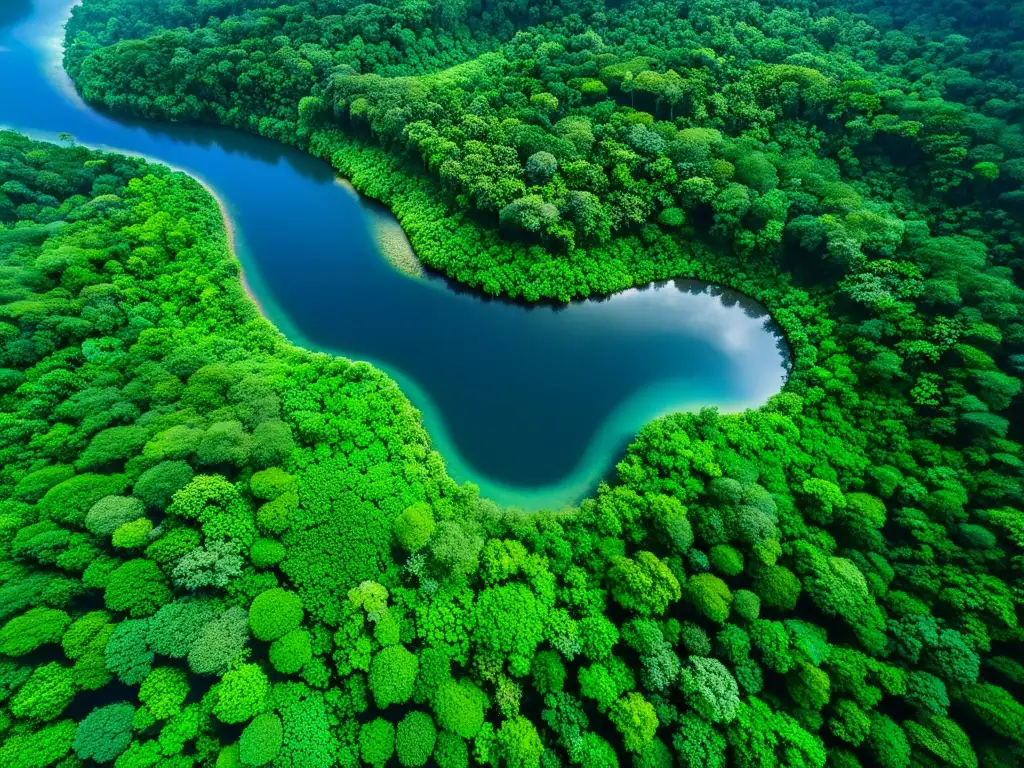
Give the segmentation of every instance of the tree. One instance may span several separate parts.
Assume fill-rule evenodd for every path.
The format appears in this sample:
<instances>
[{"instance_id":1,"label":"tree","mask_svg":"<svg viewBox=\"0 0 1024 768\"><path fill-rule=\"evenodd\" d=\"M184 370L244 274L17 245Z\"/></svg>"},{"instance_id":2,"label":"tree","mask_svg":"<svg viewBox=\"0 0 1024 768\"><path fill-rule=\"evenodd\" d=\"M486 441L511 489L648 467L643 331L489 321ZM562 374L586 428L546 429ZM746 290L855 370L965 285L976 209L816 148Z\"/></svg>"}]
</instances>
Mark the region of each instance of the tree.
<instances>
[{"instance_id":1,"label":"tree","mask_svg":"<svg viewBox=\"0 0 1024 768\"><path fill-rule=\"evenodd\" d=\"M374 657L370 665L369 686L378 708L384 709L393 704L403 704L411 698L418 669L418 661L415 655L399 644L381 649Z\"/></svg>"},{"instance_id":2,"label":"tree","mask_svg":"<svg viewBox=\"0 0 1024 768\"><path fill-rule=\"evenodd\" d=\"M579 623L583 654L588 658L595 661L605 660L611 653L619 638L619 632L615 625L605 617L600 615L582 619Z\"/></svg>"},{"instance_id":3,"label":"tree","mask_svg":"<svg viewBox=\"0 0 1024 768\"><path fill-rule=\"evenodd\" d=\"M768 565L760 569L754 583L754 592L758 595L765 606L785 612L792 611L795 607L802 589L800 581L792 571L782 565Z\"/></svg>"},{"instance_id":4,"label":"tree","mask_svg":"<svg viewBox=\"0 0 1024 768\"><path fill-rule=\"evenodd\" d=\"M45 644L59 642L70 622L70 618L65 612L42 607L38 607L12 619L0 629L0 653L14 657L24 656Z\"/></svg>"},{"instance_id":5,"label":"tree","mask_svg":"<svg viewBox=\"0 0 1024 768\"><path fill-rule=\"evenodd\" d=\"M194 592L207 587L224 588L242 573L243 560L238 551L238 545L231 541L212 541L205 546L197 547L184 555L177 561L171 574L174 584Z\"/></svg>"},{"instance_id":6,"label":"tree","mask_svg":"<svg viewBox=\"0 0 1024 768\"><path fill-rule=\"evenodd\" d=\"M81 525L88 511L104 497L117 495L123 493L127 484L127 480L124 475L103 475L87 473L77 475L51 488L38 503L40 510L46 517L55 521Z\"/></svg>"},{"instance_id":7,"label":"tree","mask_svg":"<svg viewBox=\"0 0 1024 768\"><path fill-rule=\"evenodd\" d=\"M478 594L476 609L476 626L472 637L482 649L490 653L500 662L507 658L510 672L516 677L528 675L531 662L537 647L543 639L543 619L546 609L537 599L533 592L521 584L507 584L486 589ZM518 619L514 625L508 621L508 616L514 616Z\"/></svg>"},{"instance_id":8,"label":"tree","mask_svg":"<svg viewBox=\"0 0 1024 768\"><path fill-rule=\"evenodd\" d=\"M601 243L607 242L611 236L612 222L606 208L598 197L591 191L572 190L566 196L562 206L562 215L573 222L580 237L592 238ZM600 179L606 181L601 174Z\"/></svg>"},{"instance_id":9,"label":"tree","mask_svg":"<svg viewBox=\"0 0 1024 768\"><path fill-rule=\"evenodd\" d=\"M360 727L359 742L360 755L365 763L371 766L381 767L393 756L395 748L395 729L390 723L380 718L378 718Z\"/></svg>"},{"instance_id":10,"label":"tree","mask_svg":"<svg viewBox=\"0 0 1024 768\"><path fill-rule=\"evenodd\" d=\"M206 626L217 618L218 612L216 605L210 600L202 598L187 598L177 600L160 608L148 624L147 642L154 652L172 658L179 659L187 657Z\"/></svg>"},{"instance_id":11,"label":"tree","mask_svg":"<svg viewBox=\"0 0 1024 768\"><path fill-rule=\"evenodd\" d=\"M152 521L145 518L140 518L134 521L123 524L113 533L111 541L112 546L117 549L137 549L146 544L154 527Z\"/></svg>"},{"instance_id":12,"label":"tree","mask_svg":"<svg viewBox=\"0 0 1024 768\"><path fill-rule=\"evenodd\" d=\"M127 749L131 741L132 722L136 709L128 702L121 702L94 709L79 723L75 733L73 748L76 754L83 760L91 759L98 763L111 763Z\"/></svg>"},{"instance_id":13,"label":"tree","mask_svg":"<svg viewBox=\"0 0 1024 768\"><path fill-rule=\"evenodd\" d=\"M407 714L398 724L396 735L396 746L399 762L406 768L420 768L426 764L433 752L436 739L436 730L430 716L422 712L415 711Z\"/></svg>"},{"instance_id":14,"label":"tree","mask_svg":"<svg viewBox=\"0 0 1024 768\"><path fill-rule=\"evenodd\" d=\"M740 704L738 687L735 679L728 669L716 659L699 657L691 657L680 673L681 688L689 705L709 721L717 723L730 723L736 716Z\"/></svg>"},{"instance_id":15,"label":"tree","mask_svg":"<svg viewBox=\"0 0 1024 768\"><path fill-rule=\"evenodd\" d=\"M736 180L741 183L763 194L777 186L779 182L779 177L775 167L765 154L757 152L746 153L736 161L735 166Z\"/></svg>"},{"instance_id":16,"label":"tree","mask_svg":"<svg viewBox=\"0 0 1024 768\"><path fill-rule=\"evenodd\" d=\"M135 482L132 491L134 497L141 501L148 509L163 510L169 506L175 493L189 483L194 478L194 473L188 462L180 461L164 461L143 472Z\"/></svg>"},{"instance_id":17,"label":"tree","mask_svg":"<svg viewBox=\"0 0 1024 768\"><path fill-rule=\"evenodd\" d=\"M353 608L362 609L371 621L380 622L387 613L387 603L389 596L388 589L374 581L365 581L348 591L348 599Z\"/></svg>"},{"instance_id":18,"label":"tree","mask_svg":"<svg viewBox=\"0 0 1024 768\"><path fill-rule=\"evenodd\" d=\"M123 564L111 573L104 594L104 601L109 610L126 612L133 618L148 616L171 600L172 594L167 585L164 575L152 561L144 559L134 559Z\"/></svg>"},{"instance_id":19,"label":"tree","mask_svg":"<svg viewBox=\"0 0 1024 768\"><path fill-rule=\"evenodd\" d=\"M115 627L106 621L110 618L104 615L104 621L100 626L98 621L93 625L94 629L88 640L80 649L76 649L77 655L72 670L76 684L82 691L97 691L111 682L114 676L107 667L104 652ZM68 646L65 646L65 654L68 655Z\"/></svg>"},{"instance_id":20,"label":"tree","mask_svg":"<svg viewBox=\"0 0 1024 768\"><path fill-rule=\"evenodd\" d=\"M907 677L907 684L906 699L911 705L931 714L941 715L945 713L950 704L945 684L938 678L927 672L916 670L911 670Z\"/></svg>"},{"instance_id":21,"label":"tree","mask_svg":"<svg viewBox=\"0 0 1024 768\"><path fill-rule=\"evenodd\" d=\"M89 510L85 518L85 526L94 535L103 537L111 535L123 525L144 517L145 513L145 508L142 502L135 498L119 496L106 496L95 503Z\"/></svg>"},{"instance_id":22,"label":"tree","mask_svg":"<svg viewBox=\"0 0 1024 768\"><path fill-rule=\"evenodd\" d=\"M502 753L510 768L538 768L543 750L543 746L538 733L532 722L524 717L518 716L504 722L499 730L497 735Z\"/></svg>"},{"instance_id":23,"label":"tree","mask_svg":"<svg viewBox=\"0 0 1024 768\"><path fill-rule=\"evenodd\" d=\"M729 615L730 605L732 601L732 595L725 583L717 577L706 573L695 575L688 580L686 587L686 595L688 602L703 615L712 621L720 624L725 622Z\"/></svg>"},{"instance_id":24,"label":"tree","mask_svg":"<svg viewBox=\"0 0 1024 768\"><path fill-rule=\"evenodd\" d=\"M659 615L665 612L670 604L680 599L681 593L679 582L669 568L651 552L639 551L633 559L622 557L613 561L609 575L612 597L624 607L635 611L642 616Z\"/></svg>"},{"instance_id":25,"label":"tree","mask_svg":"<svg viewBox=\"0 0 1024 768\"><path fill-rule=\"evenodd\" d=\"M281 720L276 714L264 713L256 716L245 728L239 741L239 758L244 766L262 766L271 763L279 753L282 745L283 731Z\"/></svg>"},{"instance_id":26,"label":"tree","mask_svg":"<svg viewBox=\"0 0 1024 768\"><path fill-rule=\"evenodd\" d=\"M585 768L618 768L618 759L614 747L595 733L586 733L582 739L582 743L579 749L580 755L580 764Z\"/></svg>"},{"instance_id":27,"label":"tree","mask_svg":"<svg viewBox=\"0 0 1024 768\"><path fill-rule=\"evenodd\" d=\"M284 464L290 459L295 448L295 442L290 426L279 419L269 419L258 424L253 431L251 445L250 457L253 464L259 467L268 467Z\"/></svg>"},{"instance_id":28,"label":"tree","mask_svg":"<svg viewBox=\"0 0 1024 768\"><path fill-rule=\"evenodd\" d=\"M826 672L810 664L800 662L787 678L787 688L794 701L800 706L810 710L820 710L827 705L831 697L831 680Z\"/></svg>"},{"instance_id":29,"label":"tree","mask_svg":"<svg viewBox=\"0 0 1024 768\"><path fill-rule=\"evenodd\" d=\"M464 528L454 521L444 520L437 524L435 532L430 541L430 552L440 565L454 576L471 574L477 569L479 554L484 542L479 536Z\"/></svg>"},{"instance_id":30,"label":"tree","mask_svg":"<svg viewBox=\"0 0 1024 768\"><path fill-rule=\"evenodd\" d=\"M34 669L30 676L11 698L9 705L11 714L20 719L37 722L46 722L56 719L70 705L75 693L75 686L71 669L54 662L50 662Z\"/></svg>"},{"instance_id":31,"label":"tree","mask_svg":"<svg viewBox=\"0 0 1024 768\"><path fill-rule=\"evenodd\" d=\"M122 621L116 625L105 647L104 654L107 668L116 675L126 685L139 685L151 671L154 656L147 643L147 636L149 632L149 619L129 620Z\"/></svg>"},{"instance_id":32,"label":"tree","mask_svg":"<svg viewBox=\"0 0 1024 768\"><path fill-rule=\"evenodd\" d=\"M242 466L247 462L251 451L251 437L246 433L242 424L238 420L213 423L205 432L196 450L196 459L200 464L209 465L227 465Z\"/></svg>"},{"instance_id":33,"label":"tree","mask_svg":"<svg viewBox=\"0 0 1024 768\"><path fill-rule=\"evenodd\" d=\"M946 680L956 683L967 685L977 681L980 668L979 657L960 633L951 629L945 629L938 633L935 645L927 651L926 658L930 669Z\"/></svg>"},{"instance_id":34,"label":"tree","mask_svg":"<svg viewBox=\"0 0 1024 768\"><path fill-rule=\"evenodd\" d=\"M884 768L907 768L911 763L911 749L902 728L890 718L879 713L872 713L870 717L871 721L871 728L867 742L878 765Z\"/></svg>"},{"instance_id":35,"label":"tree","mask_svg":"<svg viewBox=\"0 0 1024 768\"><path fill-rule=\"evenodd\" d=\"M249 626L246 613L242 608L235 606L227 610L217 618L205 624L195 640L187 655L189 665L192 671L201 675L222 675L238 657L244 648L249 636Z\"/></svg>"},{"instance_id":36,"label":"tree","mask_svg":"<svg viewBox=\"0 0 1024 768\"><path fill-rule=\"evenodd\" d=\"M283 732L282 747L274 762L286 765L306 765L329 768L335 759L334 751L337 742L331 737L330 724L323 695L316 691L305 689L305 697L282 708L281 713Z\"/></svg>"},{"instance_id":37,"label":"tree","mask_svg":"<svg viewBox=\"0 0 1024 768\"><path fill-rule=\"evenodd\" d=\"M304 613L300 597L296 593L277 588L263 592L255 598L249 610L249 623L254 636L258 639L266 641L273 641L298 628L303 619Z\"/></svg>"},{"instance_id":38,"label":"tree","mask_svg":"<svg viewBox=\"0 0 1024 768\"><path fill-rule=\"evenodd\" d=\"M119 465L142 449L149 439L145 429L134 426L119 426L106 429L94 435L89 445L80 455L75 467L81 472Z\"/></svg>"},{"instance_id":39,"label":"tree","mask_svg":"<svg viewBox=\"0 0 1024 768\"><path fill-rule=\"evenodd\" d=\"M53 487L73 477L75 473L73 467L65 464L59 464L45 467L30 473L21 479L14 488L13 497L19 500L29 502L37 502Z\"/></svg>"},{"instance_id":40,"label":"tree","mask_svg":"<svg viewBox=\"0 0 1024 768\"><path fill-rule=\"evenodd\" d=\"M443 683L439 686L433 705L438 722L444 729L453 733L464 739L470 739L476 736L484 722L484 713L487 703L487 696L468 679L462 679L457 682L450 680Z\"/></svg>"},{"instance_id":41,"label":"tree","mask_svg":"<svg viewBox=\"0 0 1024 768\"><path fill-rule=\"evenodd\" d=\"M539 195L526 195L510 203L501 209L499 219L503 226L531 233L538 233L543 232L554 225L559 217L558 209L554 204L547 202Z\"/></svg>"},{"instance_id":42,"label":"tree","mask_svg":"<svg viewBox=\"0 0 1024 768\"><path fill-rule=\"evenodd\" d=\"M550 93L544 92L532 95L530 101L531 105L549 113L557 112L558 106L558 99Z\"/></svg>"},{"instance_id":43,"label":"tree","mask_svg":"<svg viewBox=\"0 0 1024 768\"><path fill-rule=\"evenodd\" d=\"M827 523L832 520L835 510L845 508L846 500L839 487L832 482L816 478L812 478L804 481L802 489L810 501L808 510L816 522Z\"/></svg>"},{"instance_id":44,"label":"tree","mask_svg":"<svg viewBox=\"0 0 1024 768\"><path fill-rule=\"evenodd\" d=\"M0 745L0 764L14 768L41 768L58 763L66 756L71 749L77 726L71 719L65 719L32 731L8 732Z\"/></svg>"},{"instance_id":45,"label":"tree","mask_svg":"<svg viewBox=\"0 0 1024 768\"><path fill-rule=\"evenodd\" d=\"M708 557L711 565L713 569L723 576L728 577L734 577L743 572L744 564L742 553L730 546L726 545L716 545L711 548Z\"/></svg>"},{"instance_id":46,"label":"tree","mask_svg":"<svg viewBox=\"0 0 1024 768\"><path fill-rule=\"evenodd\" d=\"M281 496L295 491L296 481L294 477L277 466L254 473L250 481L250 490L255 498L268 501L275 500Z\"/></svg>"},{"instance_id":47,"label":"tree","mask_svg":"<svg viewBox=\"0 0 1024 768\"><path fill-rule=\"evenodd\" d=\"M437 736L433 757L439 768L469 768L469 757L466 742L455 734L448 731L441 731Z\"/></svg>"},{"instance_id":48,"label":"tree","mask_svg":"<svg viewBox=\"0 0 1024 768\"><path fill-rule=\"evenodd\" d=\"M270 689L269 679L257 664L244 664L227 672L213 690L214 694L213 714L224 723L232 724L243 722L250 719L259 712Z\"/></svg>"},{"instance_id":49,"label":"tree","mask_svg":"<svg viewBox=\"0 0 1024 768\"><path fill-rule=\"evenodd\" d=\"M966 688L964 694L968 703L979 719L992 729L997 734L1018 744L1024 744L1024 735L1019 727L1024 721L1024 707L1005 689L986 683L980 683Z\"/></svg>"},{"instance_id":50,"label":"tree","mask_svg":"<svg viewBox=\"0 0 1024 768\"><path fill-rule=\"evenodd\" d=\"M290 632L272 643L270 649L270 660L275 669L283 674L296 674L312 659L311 639L309 633L301 629Z\"/></svg>"},{"instance_id":51,"label":"tree","mask_svg":"<svg viewBox=\"0 0 1024 768\"><path fill-rule=\"evenodd\" d=\"M748 590L738 590L733 593L732 611L738 616L740 620L750 622L756 620L760 614L761 600L757 595Z\"/></svg>"},{"instance_id":52,"label":"tree","mask_svg":"<svg viewBox=\"0 0 1024 768\"><path fill-rule=\"evenodd\" d=\"M541 151L533 154L529 157L525 168L527 177L531 183L538 185L546 184L554 175L558 168L558 162L554 155L545 151Z\"/></svg>"},{"instance_id":53,"label":"tree","mask_svg":"<svg viewBox=\"0 0 1024 768\"><path fill-rule=\"evenodd\" d=\"M190 527L182 526L166 528L161 526L162 535L146 547L145 556L159 565L166 566L199 546L201 538L199 533Z\"/></svg>"},{"instance_id":54,"label":"tree","mask_svg":"<svg viewBox=\"0 0 1024 768\"><path fill-rule=\"evenodd\" d=\"M63 650L68 659L77 660L84 654L92 649L97 639L103 634L105 629L114 630L110 623L111 615L104 611L93 611L83 615L74 621L60 639ZM105 637L102 645L107 645Z\"/></svg>"},{"instance_id":55,"label":"tree","mask_svg":"<svg viewBox=\"0 0 1024 768\"><path fill-rule=\"evenodd\" d=\"M802 765L823 768L826 764L826 750L819 737L813 735L799 725L797 721L782 711L774 711L765 703L752 695L741 704L737 718L726 728L726 737L732 749L731 754L738 765L774 764L790 766Z\"/></svg>"},{"instance_id":56,"label":"tree","mask_svg":"<svg viewBox=\"0 0 1024 768\"><path fill-rule=\"evenodd\" d=\"M578 672L581 697L594 699L597 703L599 711L604 712L613 704L622 692L619 682L609 669L604 664L596 663L586 667L581 667Z\"/></svg>"},{"instance_id":57,"label":"tree","mask_svg":"<svg viewBox=\"0 0 1024 768\"><path fill-rule=\"evenodd\" d=\"M434 531L435 527L433 513L429 505L422 502L408 507L396 517L393 523L393 532L396 542L404 549L410 552L417 552L426 545Z\"/></svg>"},{"instance_id":58,"label":"tree","mask_svg":"<svg viewBox=\"0 0 1024 768\"><path fill-rule=\"evenodd\" d=\"M671 768L674 764L674 760L672 752L661 739L656 738L649 743L642 754L638 755L635 762L636 768Z\"/></svg>"},{"instance_id":59,"label":"tree","mask_svg":"<svg viewBox=\"0 0 1024 768\"><path fill-rule=\"evenodd\" d=\"M939 765L951 766L953 768L977 768L978 762L967 735L956 723L947 717L926 715L917 722L908 720L901 723L914 752Z\"/></svg>"},{"instance_id":60,"label":"tree","mask_svg":"<svg viewBox=\"0 0 1024 768\"><path fill-rule=\"evenodd\" d=\"M859 747L866 739L870 733L871 725L870 718L856 702L849 699L839 699L831 708L831 716L828 721L829 729L839 739L848 743L854 747Z\"/></svg>"},{"instance_id":61,"label":"tree","mask_svg":"<svg viewBox=\"0 0 1024 768\"><path fill-rule=\"evenodd\" d=\"M609 712L609 718L623 737L623 743L626 749L638 755L642 755L654 740L658 724L658 720L653 706L639 693L630 693L617 700Z\"/></svg>"},{"instance_id":62,"label":"tree","mask_svg":"<svg viewBox=\"0 0 1024 768\"><path fill-rule=\"evenodd\" d=\"M156 667L143 681L139 691L139 701L145 705L147 711L157 720L165 720L180 712L190 689L184 670L174 667Z\"/></svg>"},{"instance_id":63,"label":"tree","mask_svg":"<svg viewBox=\"0 0 1024 768\"><path fill-rule=\"evenodd\" d=\"M249 553L250 559L255 567L260 568L269 568L281 562L285 557L287 553L286 549L283 544L273 539L265 538L259 538L253 544Z\"/></svg>"},{"instance_id":64,"label":"tree","mask_svg":"<svg viewBox=\"0 0 1024 768\"><path fill-rule=\"evenodd\" d=\"M685 225L686 221L685 211L676 207L669 207L662 210L658 216L658 222L664 226L672 228L679 228Z\"/></svg>"},{"instance_id":65,"label":"tree","mask_svg":"<svg viewBox=\"0 0 1024 768\"><path fill-rule=\"evenodd\" d=\"M531 675L534 687L542 695L562 692L567 675L565 667L558 653L550 650L540 652L534 657L531 668Z\"/></svg>"}]
</instances>

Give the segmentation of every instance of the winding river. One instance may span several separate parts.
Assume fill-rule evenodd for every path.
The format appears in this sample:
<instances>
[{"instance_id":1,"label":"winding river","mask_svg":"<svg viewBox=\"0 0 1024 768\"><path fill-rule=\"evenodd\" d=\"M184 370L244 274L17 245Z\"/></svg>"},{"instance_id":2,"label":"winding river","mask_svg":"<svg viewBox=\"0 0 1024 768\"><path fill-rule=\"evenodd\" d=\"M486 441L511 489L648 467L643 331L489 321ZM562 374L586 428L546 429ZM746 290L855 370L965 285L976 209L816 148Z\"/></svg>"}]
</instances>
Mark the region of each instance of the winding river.
<instances>
[{"instance_id":1,"label":"winding river","mask_svg":"<svg viewBox=\"0 0 1024 768\"><path fill-rule=\"evenodd\" d=\"M59 64L62 30L69 0L35 0L29 14L15 20L0 12L0 124L46 139L65 131L85 145L137 153L185 170L204 181L222 199L235 230L235 244L250 290L268 317L297 345L369 361L394 377L423 416L425 426L455 480L475 482L494 501L530 509L563 507L588 494L619 458L628 440L648 421L666 413L708 405L734 411L759 405L780 389L786 377L787 349L762 308L739 296L692 282L668 283L560 307L523 305L486 299L454 288L438 276L408 277L383 258L377 242L382 228L393 233L397 224L337 180L329 166L289 147L227 129L120 120L95 112L79 99Z\"/></svg>"}]
</instances>

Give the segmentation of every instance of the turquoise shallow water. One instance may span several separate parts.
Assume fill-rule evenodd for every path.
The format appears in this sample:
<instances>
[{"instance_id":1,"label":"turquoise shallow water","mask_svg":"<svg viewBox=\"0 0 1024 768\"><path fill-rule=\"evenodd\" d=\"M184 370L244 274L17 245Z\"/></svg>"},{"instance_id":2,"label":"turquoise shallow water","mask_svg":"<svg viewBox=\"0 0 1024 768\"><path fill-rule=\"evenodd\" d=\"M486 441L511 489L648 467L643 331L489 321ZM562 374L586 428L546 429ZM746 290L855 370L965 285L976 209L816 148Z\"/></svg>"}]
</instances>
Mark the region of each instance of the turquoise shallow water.
<instances>
[{"instance_id":1,"label":"turquoise shallow water","mask_svg":"<svg viewBox=\"0 0 1024 768\"><path fill-rule=\"evenodd\" d=\"M437 276L418 280L399 273L379 255L365 202L336 180L330 167L294 149L227 129L119 120L95 112L78 99L59 66L59 42L68 0L37 0L28 15L0 20L0 94L0 125L52 136L65 131L82 143L141 154L193 173L216 191L228 210L248 284L267 315L295 344L371 362L390 373L421 412L428 431L456 480L474 482L494 501L532 509L576 503L613 467L629 439L649 420L673 411L713 404L727 411L758 405L780 389L786 376L786 347L761 308L740 296L692 282L669 283L559 307L518 305L459 291Z\"/></svg>"}]
</instances>

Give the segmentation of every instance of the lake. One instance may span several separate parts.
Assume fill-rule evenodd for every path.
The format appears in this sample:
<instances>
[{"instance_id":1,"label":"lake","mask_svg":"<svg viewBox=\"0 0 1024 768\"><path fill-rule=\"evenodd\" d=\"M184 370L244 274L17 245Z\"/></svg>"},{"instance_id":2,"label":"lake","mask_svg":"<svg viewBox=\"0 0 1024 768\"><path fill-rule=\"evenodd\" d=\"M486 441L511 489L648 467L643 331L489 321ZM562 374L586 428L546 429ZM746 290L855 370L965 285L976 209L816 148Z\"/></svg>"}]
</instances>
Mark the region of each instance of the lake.
<instances>
[{"instance_id":1,"label":"lake","mask_svg":"<svg viewBox=\"0 0 1024 768\"><path fill-rule=\"evenodd\" d=\"M729 411L758 406L783 387L787 368L787 347L762 308L739 295L690 281L662 284L562 306L531 306L489 299L457 288L433 274L417 279L399 272L382 256L377 240L382 214L337 179L329 165L280 144L228 129L112 119L89 108L78 98L59 65L62 25L68 14L68 0L37 0L27 15L0 14L0 124L46 139L66 131L82 144L140 154L194 174L223 200L234 227L237 251L249 287L268 317L297 345L370 362L394 377L423 416L426 428L456 481L473 481L494 501L527 509L560 508L588 495L621 457L625 445L647 421L667 413L711 405Z\"/></svg>"}]
</instances>

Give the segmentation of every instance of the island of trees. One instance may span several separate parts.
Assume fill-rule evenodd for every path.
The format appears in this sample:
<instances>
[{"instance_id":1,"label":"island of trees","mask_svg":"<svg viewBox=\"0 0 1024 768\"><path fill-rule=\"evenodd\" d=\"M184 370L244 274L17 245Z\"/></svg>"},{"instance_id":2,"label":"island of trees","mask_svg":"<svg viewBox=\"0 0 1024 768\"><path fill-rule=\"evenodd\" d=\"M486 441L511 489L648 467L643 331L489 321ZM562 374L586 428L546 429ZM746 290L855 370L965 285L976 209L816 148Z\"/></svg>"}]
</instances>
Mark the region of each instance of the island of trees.
<instances>
[{"instance_id":1,"label":"island of trees","mask_svg":"<svg viewBox=\"0 0 1024 768\"><path fill-rule=\"evenodd\" d=\"M479 291L528 301L600 295L667 277L700 277L738 288L763 302L786 332L795 360L787 388L757 411L680 413L648 424L627 449L614 478L573 510L530 514L501 509L449 478L415 411L392 381L370 366L292 348L244 296L216 203L193 179L142 160L0 134L0 765L16 768L256 768L470 768L689 768L746 767L1010 768L1024 763L1024 635L1016 612L1024 598L1023 410L1024 18L1012 2L792 1L539 4L413 0L376 5L344 0L84 0L69 21L65 65L87 100L120 114L221 123L307 148L396 212L424 263Z\"/></svg>"}]
</instances>

